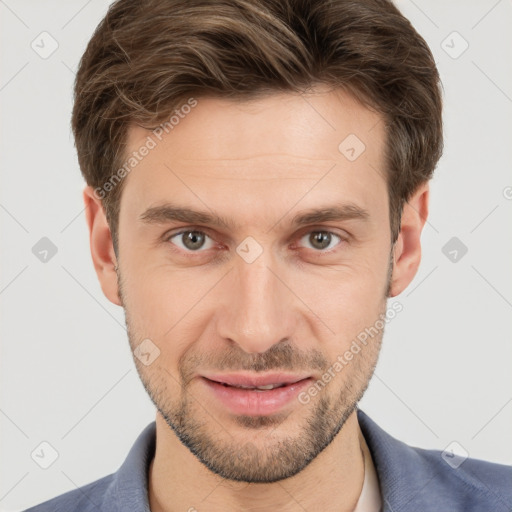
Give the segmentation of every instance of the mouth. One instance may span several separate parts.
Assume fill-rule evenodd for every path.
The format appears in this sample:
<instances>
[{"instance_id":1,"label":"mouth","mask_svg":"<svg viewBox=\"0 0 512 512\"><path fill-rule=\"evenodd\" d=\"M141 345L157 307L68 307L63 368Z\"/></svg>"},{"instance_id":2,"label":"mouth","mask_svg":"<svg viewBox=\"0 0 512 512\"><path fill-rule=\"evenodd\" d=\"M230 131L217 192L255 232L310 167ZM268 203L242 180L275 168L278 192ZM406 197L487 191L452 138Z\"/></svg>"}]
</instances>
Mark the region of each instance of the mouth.
<instances>
[{"instance_id":1,"label":"mouth","mask_svg":"<svg viewBox=\"0 0 512 512\"><path fill-rule=\"evenodd\" d=\"M201 379L212 393L218 403L235 414L254 415L266 415L278 412L286 406L291 404L301 390L310 384L312 380L311 376L283 374L268 374L264 376L256 376L245 374L232 374L228 375L211 375L207 377L203 375Z\"/></svg>"},{"instance_id":2,"label":"mouth","mask_svg":"<svg viewBox=\"0 0 512 512\"><path fill-rule=\"evenodd\" d=\"M201 376L209 380L235 387L252 388L264 388L267 386L272 386L274 387L292 384L311 377L311 374L301 373L295 374L284 372L267 373L262 375L251 373L245 373L240 372L236 373L227 373L223 374L205 373Z\"/></svg>"},{"instance_id":3,"label":"mouth","mask_svg":"<svg viewBox=\"0 0 512 512\"><path fill-rule=\"evenodd\" d=\"M283 387L289 385L288 383L271 384L267 385L257 386L232 385L231 385L223 382L218 383L226 387L233 387L241 389L249 389L257 391L264 391L274 389L279 387ZM216 381L211 381L214 382Z\"/></svg>"}]
</instances>

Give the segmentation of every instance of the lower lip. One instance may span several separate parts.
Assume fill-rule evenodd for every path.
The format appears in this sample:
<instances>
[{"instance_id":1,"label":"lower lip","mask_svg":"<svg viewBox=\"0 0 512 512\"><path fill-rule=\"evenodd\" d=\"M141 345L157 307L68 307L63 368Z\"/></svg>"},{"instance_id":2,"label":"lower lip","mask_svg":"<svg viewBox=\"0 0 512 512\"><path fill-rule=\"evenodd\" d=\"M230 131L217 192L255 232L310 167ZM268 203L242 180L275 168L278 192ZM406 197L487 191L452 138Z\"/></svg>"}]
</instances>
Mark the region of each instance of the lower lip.
<instances>
[{"instance_id":1,"label":"lower lip","mask_svg":"<svg viewBox=\"0 0 512 512\"><path fill-rule=\"evenodd\" d=\"M280 411L285 405L289 403L306 387L310 384L311 379L309 378L281 387L263 391L245 389L228 386L219 383L205 378L202 379L219 401L234 413L238 414L254 416L261 415L269 415Z\"/></svg>"}]
</instances>

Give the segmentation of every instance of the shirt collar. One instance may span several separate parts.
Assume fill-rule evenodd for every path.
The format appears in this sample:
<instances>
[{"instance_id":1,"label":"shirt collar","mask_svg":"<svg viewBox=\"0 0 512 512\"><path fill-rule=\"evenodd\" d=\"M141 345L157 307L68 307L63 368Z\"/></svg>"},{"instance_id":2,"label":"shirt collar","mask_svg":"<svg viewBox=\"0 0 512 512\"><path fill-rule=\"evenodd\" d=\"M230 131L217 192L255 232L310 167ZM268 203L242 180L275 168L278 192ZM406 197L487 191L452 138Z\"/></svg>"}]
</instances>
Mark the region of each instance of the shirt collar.
<instances>
[{"instance_id":1,"label":"shirt collar","mask_svg":"<svg viewBox=\"0 0 512 512\"><path fill-rule=\"evenodd\" d=\"M105 510L111 510L117 512L125 512L129 510L133 512L150 512L148 492L148 481L149 469L151 462L155 455L156 441L156 422L154 421L145 427L133 445L124 462L119 469L114 475L113 485L110 486L105 496Z\"/></svg>"}]
</instances>

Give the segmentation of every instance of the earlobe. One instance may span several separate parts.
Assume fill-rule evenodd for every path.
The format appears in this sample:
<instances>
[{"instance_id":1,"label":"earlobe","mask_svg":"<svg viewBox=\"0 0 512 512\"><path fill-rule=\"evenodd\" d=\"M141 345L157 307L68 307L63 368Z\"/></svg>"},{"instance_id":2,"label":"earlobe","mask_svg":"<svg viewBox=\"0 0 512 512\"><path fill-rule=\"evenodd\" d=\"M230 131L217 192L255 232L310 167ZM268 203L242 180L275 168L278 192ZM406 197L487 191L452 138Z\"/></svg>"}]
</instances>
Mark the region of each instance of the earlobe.
<instances>
[{"instance_id":1,"label":"earlobe","mask_svg":"<svg viewBox=\"0 0 512 512\"><path fill-rule=\"evenodd\" d=\"M393 249L393 257L394 263L389 295L391 297L399 295L410 283L416 274L421 261L421 234L428 215L429 191L429 185L426 183L419 187L403 208L400 233Z\"/></svg>"},{"instance_id":2,"label":"earlobe","mask_svg":"<svg viewBox=\"0 0 512 512\"><path fill-rule=\"evenodd\" d=\"M122 305L119 295L117 273L116 271L117 261L113 246L111 234L101 200L97 198L92 187L88 186L83 190L83 197L85 206L86 218L89 231L90 247L93 264L103 292L108 299L113 303L117 305Z\"/></svg>"}]
</instances>

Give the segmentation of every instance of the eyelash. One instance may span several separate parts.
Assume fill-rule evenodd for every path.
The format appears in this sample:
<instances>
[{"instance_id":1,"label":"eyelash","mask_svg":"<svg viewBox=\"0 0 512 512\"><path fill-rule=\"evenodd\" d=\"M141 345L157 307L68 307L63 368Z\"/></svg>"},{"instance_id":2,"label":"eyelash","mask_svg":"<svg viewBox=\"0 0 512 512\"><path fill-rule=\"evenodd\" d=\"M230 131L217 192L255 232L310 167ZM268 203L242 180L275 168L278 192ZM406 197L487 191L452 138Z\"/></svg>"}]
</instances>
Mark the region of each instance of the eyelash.
<instances>
[{"instance_id":1,"label":"eyelash","mask_svg":"<svg viewBox=\"0 0 512 512\"><path fill-rule=\"evenodd\" d=\"M327 250L309 249L319 255L331 254L336 251L338 246L342 243L349 240L343 236L327 229L316 229L313 229L304 233L299 236L299 240L313 233L326 233L338 238L339 240L335 247ZM178 232L164 235L164 242L171 242L172 245L177 245L170 241L174 238L187 233L195 232L200 233L213 240L213 239L204 229L190 228L182 229ZM177 247L176 251L183 251L188 255L195 256L208 251L208 249L204 249L202 248L196 251L193 251L186 248Z\"/></svg>"}]
</instances>

